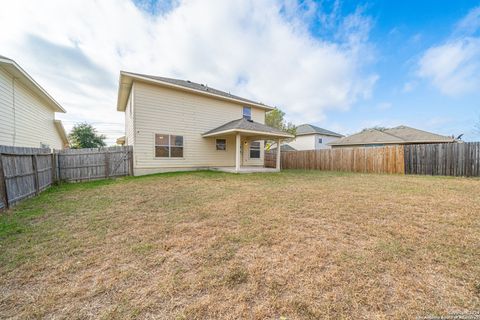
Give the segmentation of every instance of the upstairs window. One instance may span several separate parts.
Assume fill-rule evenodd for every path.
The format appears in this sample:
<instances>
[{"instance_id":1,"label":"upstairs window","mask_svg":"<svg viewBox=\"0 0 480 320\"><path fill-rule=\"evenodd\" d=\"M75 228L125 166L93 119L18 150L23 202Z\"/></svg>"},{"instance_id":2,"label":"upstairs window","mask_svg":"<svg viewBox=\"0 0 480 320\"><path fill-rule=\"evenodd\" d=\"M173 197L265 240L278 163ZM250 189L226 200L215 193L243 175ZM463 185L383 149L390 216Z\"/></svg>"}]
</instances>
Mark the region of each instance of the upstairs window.
<instances>
[{"instance_id":1,"label":"upstairs window","mask_svg":"<svg viewBox=\"0 0 480 320\"><path fill-rule=\"evenodd\" d=\"M160 134L155 134L155 157L164 158L183 158L183 136L176 135Z\"/></svg>"},{"instance_id":2,"label":"upstairs window","mask_svg":"<svg viewBox=\"0 0 480 320\"><path fill-rule=\"evenodd\" d=\"M322 138L319 138L318 141L319 144L322 144L323 140Z\"/></svg>"},{"instance_id":3,"label":"upstairs window","mask_svg":"<svg viewBox=\"0 0 480 320\"><path fill-rule=\"evenodd\" d=\"M255 159L259 159L260 157L260 150L261 146L259 141L254 141L250 143L250 158Z\"/></svg>"},{"instance_id":4,"label":"upstairs window","mask_svg":"<svg viewBox=\"0 0 480 320\"><path fill-rule=\"evenodd\" d=\"M251 107L245 107L244 105L243 110L243 118L247 120L251 120Z\"/></svg>"},{"instance_id":5,"label":"upstairs window","mask_svg":"<svg viewBox=\"0 0 480 320\"><path fill-rule=\"evenodd\" d=\"M226 149L226 139L216 139L216 150L221 151L225 151Z\"/></svg>"}]
</instances>

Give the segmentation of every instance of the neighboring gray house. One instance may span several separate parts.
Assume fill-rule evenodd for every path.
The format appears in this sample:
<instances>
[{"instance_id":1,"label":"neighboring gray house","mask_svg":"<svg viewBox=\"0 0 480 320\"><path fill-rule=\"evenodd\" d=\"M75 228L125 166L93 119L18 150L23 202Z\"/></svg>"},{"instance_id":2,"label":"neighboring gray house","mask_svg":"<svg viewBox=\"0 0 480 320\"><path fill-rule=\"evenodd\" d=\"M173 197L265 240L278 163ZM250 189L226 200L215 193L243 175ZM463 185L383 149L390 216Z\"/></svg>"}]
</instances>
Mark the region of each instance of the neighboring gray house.
<instances>
[{"instance_id":1,"label":"neighboring gray house","mask_svg":"<svg viewBox=\"0 0 480 320\"><path fill-rule=\"evenodd\" d=\"M402 125L400 126L388 129L369 129L343 138L330 143L332 148L349 147L373 147L389 145L421 144L434 143L448 143L457 142L454 138L433 133Z\"/></svg>"},{"instance_id":2,"label":"neighboring gray house","mask_svg":"<svg viewBox=\"0 0 480 320\"><path fill-rule=\"evenodd\" d=\"M332 148L327 144L337 140L343 137L343 135L309 124L303 124L298 126L296 132L296 136L294 140L287 143L289 146L297 150L313 150L328 149Z\"/></svg>"}]
</instances>

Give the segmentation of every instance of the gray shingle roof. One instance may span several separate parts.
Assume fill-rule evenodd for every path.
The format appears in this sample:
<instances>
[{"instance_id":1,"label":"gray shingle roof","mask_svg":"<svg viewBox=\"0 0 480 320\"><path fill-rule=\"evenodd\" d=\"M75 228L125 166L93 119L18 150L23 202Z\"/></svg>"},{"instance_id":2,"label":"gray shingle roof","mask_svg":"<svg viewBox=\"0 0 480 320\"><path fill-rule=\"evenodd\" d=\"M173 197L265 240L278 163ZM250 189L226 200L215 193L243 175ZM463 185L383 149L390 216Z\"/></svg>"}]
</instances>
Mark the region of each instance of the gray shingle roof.
<instances>
[{"instance_id":1,"label":"gray shingle roof","mask_svg":"<svg viewBox=\"0 0 480 320\"><path fill-rule=\"evenodd\" d=\"M384 130L372 129L348 136L330 143L328 144L334 146L359 145L384 144L403 144L426 143L446 143L456 141L453 138L405 126L399 126L393 128Z\"/></svg>"},{"instance_id":2,"label":"gray shingle roof","mask_svg":"<svg viewBox=\"0 0 480 320\"><path fill-rule=\"evenodd\" d=\"M296 149L292 147L288 144L284 144L282 145L281 146L281 151L296 151ZM275 147L271 149L273 151L277 150L277 147Z\"/></svg>"},{"instance_id":3,"label":"gray shingle roof","mask_svg":"<svg viewBox=\"0 0 480 320\"><path fill-rule=\"evenodd\" d=\"M301 124L303 125L299 125L296 129L296 135L298 136L302 135L315 134L319 134L337 137L343 137L343 135L334 132L309 124Z\"/></svg>"},{"instance_id":4,"label":"gray shingle roof","mask_svg":"<svg viewBox=\"0 0 480 320\"><path fill-rule=\"evenodd\" d=\"M240 100L249 103L257 104L265 106L266 108L270 108L270 107L262 103L240 97L208 86L203 84L196 83L189 80L185 80L156 76L142 74L129 72L127 73L138 76L168 83L175 85L184 87L208 93L214 94L225 97Z\"/></svg>"},{"instance_id":5,"label":"gray shingle roof","mask_svg":"<svg viewBox=\"0 0 480 320\"><path fill-rule=\"evenodd\" d=\"M252 121L247 120L244 118L231 121L223 125L209 131L203 134L205 136L226 131L233 131L237 130L241 131L243 130L260 132L268 134L284 136L289 136L289 134L285 132L275 128L259 123Z\"/></svg>"}]
</instances>

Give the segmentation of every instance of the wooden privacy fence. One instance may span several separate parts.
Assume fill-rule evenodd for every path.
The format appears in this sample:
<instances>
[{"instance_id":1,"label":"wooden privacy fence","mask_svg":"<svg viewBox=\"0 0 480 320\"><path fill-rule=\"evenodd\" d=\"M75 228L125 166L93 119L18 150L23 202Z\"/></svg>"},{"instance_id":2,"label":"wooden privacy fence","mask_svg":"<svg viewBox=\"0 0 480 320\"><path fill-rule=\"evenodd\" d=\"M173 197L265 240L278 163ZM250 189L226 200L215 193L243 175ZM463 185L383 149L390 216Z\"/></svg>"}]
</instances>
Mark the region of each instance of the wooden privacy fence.
<instances>
[{"instance_id":1,"label":"wooden privacy fence","mask_svg":"<svg viewBox=\"0 0 480 320\"><path fill-rule=\"evenodd\" d=\"M60 181L74 182L79 181L101 179L129 175L133 173L132 146L119 147L84 149L68 149L62 150L57 153L58 161L58 175Z\"/></svg>"},{"instance_id":2,"label":"wooden privacy fence","mask_svg":"<svg viewBox=\"0 0 480 320\"><path fill-rule=\"evenodd\" d=\"M268 168L276 168L276 157L277 151L275 150L269 150L264 152L264 166Z\"/></svg>"},{"instance_id":3,"label":"wooden privacy fence","mask_svg":"<svg viewBox=\"0 0 480 320\"><path fill-rule=\"evenodd\" d=\"M404 151L403 146L386 146L384 147L360 148L344 148L317 150L299 151L287 151L281 153L281 164L283 169L327 170L330 171L344 171L368 173L397 173L401 174L405 173L404 166Z\"/></svg>"},{"instance_id":4,"label":"wooden privacy fence","mask_svg":"<svg viewBox=\"0 0 480 320\"><path fill-rule=\"evenodd\" d=\"M38 194L47 188L53 183L55 171L53 167L53 156L50 152L50 149L30 148L24 148L0 146L0 210L16 203L24 199Z\"/></svg>"},{"instance_id":5,"label":"wooden privacy fence","mask_svg":"<svg viewBox=\"0 0 480 320\"><path fill-rule=\"evenodd\" d=\"M53 152L49 149L9 147L0 146L0 210L15 204L24 199L37 195L57 181L73 182L78 181L91 180L130 175L133 173L133 162L132 147L115 147L95 149L72 149Z\"/></svg>"},{"instance_id":6,"label":"wooden privacy fence","mask_svg":"<svg viewBox=\"0 0 480 320\"><path fill-rule=\"evenodd\" d=\"M436 175L455 176L480 176L480 142L473 142L469 143L430 144L412 145L405 145L405 174L411 174Z\"/></svg>"}]
</instances>

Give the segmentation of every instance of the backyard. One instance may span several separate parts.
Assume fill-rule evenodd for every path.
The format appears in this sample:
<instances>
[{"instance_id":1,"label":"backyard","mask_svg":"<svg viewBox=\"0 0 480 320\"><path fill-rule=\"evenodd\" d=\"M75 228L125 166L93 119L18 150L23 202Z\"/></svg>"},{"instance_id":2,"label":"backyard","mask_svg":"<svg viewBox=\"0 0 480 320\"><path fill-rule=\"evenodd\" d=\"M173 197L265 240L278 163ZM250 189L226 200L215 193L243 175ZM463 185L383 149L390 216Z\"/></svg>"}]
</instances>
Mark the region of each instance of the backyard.
<instances>
[{"instance_id":1,"label":"backyard","mask_svg":"<svg viewBox=\"0 0 480 320\"><path fill-rule=\"evenodd\" d=\"M177 173L55 186L36 198L29 199L0 217L0 318L94 318L227 319L410 318L480 310L480 179L417 176L361 174L293 170L275 174L238 175L212 172Z\"/></svg>"}]
</instances>

